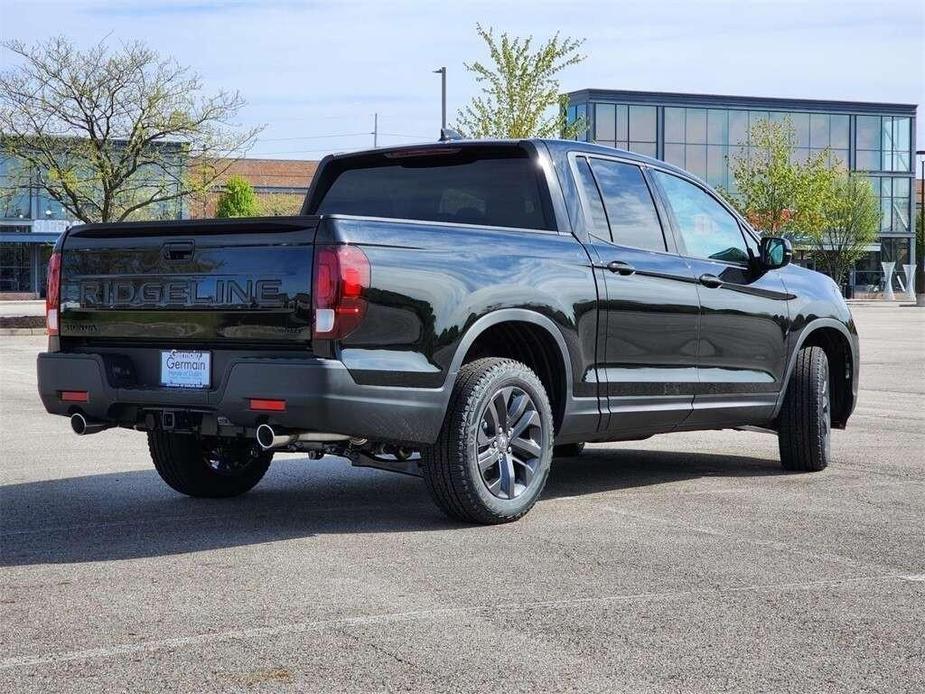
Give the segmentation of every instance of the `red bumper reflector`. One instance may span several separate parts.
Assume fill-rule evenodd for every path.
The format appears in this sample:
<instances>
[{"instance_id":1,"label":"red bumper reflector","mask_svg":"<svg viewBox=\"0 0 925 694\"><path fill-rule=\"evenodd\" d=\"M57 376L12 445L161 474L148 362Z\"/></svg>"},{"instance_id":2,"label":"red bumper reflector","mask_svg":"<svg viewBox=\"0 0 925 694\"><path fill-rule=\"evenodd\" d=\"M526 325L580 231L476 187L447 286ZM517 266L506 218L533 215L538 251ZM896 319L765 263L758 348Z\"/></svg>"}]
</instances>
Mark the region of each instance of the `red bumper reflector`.
<instances>
[{"instance_id":1,"label":"red bumper reflector","mask_svg":"<svg viewBox=\"0 0 925 694\"><path fill-rule=\"evenodd\" d=\"M70 402L89 402L89 393L86 391L60 391L59 396L61 401Z\"/></svg>"},{"instance_id":2,"label":"red bumper reflector","mask_svg":"<svg viewBox=\"0 0 925 694\"><path fill-rule=\"evenodd\" d=\"M252 398L249 402L249 406L250 410L259 411L286 411L286 400L268 399L258 399Z\"/></svg>"}]
</instances>

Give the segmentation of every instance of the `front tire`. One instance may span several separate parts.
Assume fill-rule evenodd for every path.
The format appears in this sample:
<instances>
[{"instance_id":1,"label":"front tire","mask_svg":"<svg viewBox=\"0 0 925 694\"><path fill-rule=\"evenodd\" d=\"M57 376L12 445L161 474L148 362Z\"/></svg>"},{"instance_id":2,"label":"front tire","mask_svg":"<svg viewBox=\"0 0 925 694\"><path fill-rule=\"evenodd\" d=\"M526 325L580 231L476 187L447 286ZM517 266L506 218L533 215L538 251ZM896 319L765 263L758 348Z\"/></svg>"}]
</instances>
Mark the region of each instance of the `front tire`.
<instances>
[{"instance_id":1,"label":"front tire","mask_svg":"<svg viewBox=\"0 0 925 694\"><path fill-rule=\"evenodd\" d=\"M425 482L435 503L450 517L466 522L485 524L499 524L519 519L533 507L543 490L550 468L554 435L551 409L544 387L534 372L521 363L510 359L484 358L464 365L458 376L442 430L436 443L426 450L422 467Z\"/></svg>"},{"instance_id":2,"label":"front tire","mask_svg":"<svg viewBox=\"0 0 925 694\"><path fill-rule=\"evenodd\" d=\"M193 497L222 498L240 495L250 490L264 477L272 459L272 451L258 451L254 442L241 439L228 439L206 438L194 435L154 431L148 433L149 450L155 467L162 479L174 490Z\"/></svg>"},{"instance_id":3,"label":"front tire","mask_svg":"<svg viewBox=\"0 0 925 694\"><path fill-rule=\"evenodd\" d=\"M807 347L799 351L780 415L778 433L780 456L783 468L792 471L820 471L829 465L831 454L831 402L828 361L823 349L819 347Z\"/></svg>"}]
</instances>

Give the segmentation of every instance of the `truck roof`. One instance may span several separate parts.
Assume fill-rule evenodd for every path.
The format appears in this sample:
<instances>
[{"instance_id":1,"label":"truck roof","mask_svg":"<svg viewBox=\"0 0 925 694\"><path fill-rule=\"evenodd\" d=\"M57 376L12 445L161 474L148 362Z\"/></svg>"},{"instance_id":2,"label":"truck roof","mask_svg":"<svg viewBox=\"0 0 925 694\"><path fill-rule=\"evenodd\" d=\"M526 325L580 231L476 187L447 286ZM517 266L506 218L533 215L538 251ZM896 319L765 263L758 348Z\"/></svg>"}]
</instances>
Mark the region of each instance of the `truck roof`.
<instances>
[{"instance_id":1,"label":"truck roof","mask_svg":"<svg viewBox=\"0 0 925 694\"><path fill-rule=\"evenodd\" d=\"M622 158L633 160L691 176L689 172L664 161L626 150L582 141L547 138L529 138L527 139L475 139L452 140L383 147L330 155L324 160L338 160L358 157L415 151L435 151L466 147L522 147L526 144L543 144L551 153L562 154L569 152L582 152L590 154L612 155L617 154Z\"/></svg>"}]
</instances>

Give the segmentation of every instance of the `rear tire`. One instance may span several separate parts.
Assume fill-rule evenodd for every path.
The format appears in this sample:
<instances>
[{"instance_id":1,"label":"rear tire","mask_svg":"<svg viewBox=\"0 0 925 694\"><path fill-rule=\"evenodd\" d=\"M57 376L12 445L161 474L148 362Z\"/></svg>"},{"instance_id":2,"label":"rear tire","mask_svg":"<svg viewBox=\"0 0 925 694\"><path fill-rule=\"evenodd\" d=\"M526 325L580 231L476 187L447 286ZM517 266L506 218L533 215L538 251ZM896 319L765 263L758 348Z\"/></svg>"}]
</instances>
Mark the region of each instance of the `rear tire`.
<instances>
[{"instance_id":1,"label":"rear tire","mask_svg":"<svg viewBox=\"0 0 925 694\"><path fill-rule=\"evenodd\" d=\"M272 451L259 451L253 442L242 439L207 439L194 435L155 431L148 433L149 450L155 467L162 479L176 491L193 497L220 498L236 496L249 491L264 477L272 459Z\"/></svg>"},{"instance_id":2,"label":"rear tire","mask_svg":"<svg viewBox=\"0 0 925 694\"><path fill-rule=\"evenodd\" d=\"M830 463L831 415L831 401L827 358L823 349L815 346L801 349L797 355L796 362L787 390L779 421L778 435L781 463L784 469L794 471L820 471Z\"/></svg>"},{"instance_id":3,"label":"rear tire","mask_svg":"<svg viewBox=\"0 0 925 694\"><path fill-rule=\"evenodd\" d=\"M561 458L576 457L581 454L585 446L585 442L578 442L580 443L563 444L555 446L553 452L553 458Z\"/></svg>"},{"instance_id":4,"label":"rear tire","mask_svg":"<svg viewBox=\"0 0 925 694\"><path fill-rule=\"evenodd\" d=\"M534 372L521 363L510 359L483 358L463 366L456 381L442 430L436 443L424 451L423 476L433 500L449 517L466 522L485 524L499 524L519 519L531 509L543 491L551 464L553 441L553 423L551 409L544 387Z\"/></svg>"}]
</instances>

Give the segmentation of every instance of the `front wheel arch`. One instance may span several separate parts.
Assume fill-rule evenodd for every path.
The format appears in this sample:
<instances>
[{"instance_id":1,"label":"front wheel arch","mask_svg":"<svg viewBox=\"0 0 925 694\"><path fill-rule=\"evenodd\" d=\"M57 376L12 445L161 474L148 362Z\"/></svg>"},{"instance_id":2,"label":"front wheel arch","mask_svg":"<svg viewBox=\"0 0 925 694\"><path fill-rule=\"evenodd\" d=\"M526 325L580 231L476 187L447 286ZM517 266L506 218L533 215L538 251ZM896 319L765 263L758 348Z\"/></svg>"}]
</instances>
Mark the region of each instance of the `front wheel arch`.
<instances>
[{"instance_id":1,"label":"front wheel arch","mask_svg":"<svg viewBox=\"0 0 925 694\"><path fill-rule=\"evenodd\" d=\"M817 319L806 326L801 332L791 352L782 389L778 397L774 414L775 421L779 418L800 350L815 346L822 348L828 360L830 385L832 401L832 428L844 429L856 403L859 358L856 339L842 322L831 319Z\"/></svg>"}]
</instances>

